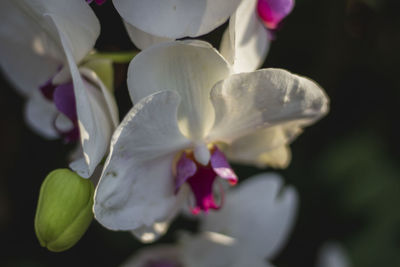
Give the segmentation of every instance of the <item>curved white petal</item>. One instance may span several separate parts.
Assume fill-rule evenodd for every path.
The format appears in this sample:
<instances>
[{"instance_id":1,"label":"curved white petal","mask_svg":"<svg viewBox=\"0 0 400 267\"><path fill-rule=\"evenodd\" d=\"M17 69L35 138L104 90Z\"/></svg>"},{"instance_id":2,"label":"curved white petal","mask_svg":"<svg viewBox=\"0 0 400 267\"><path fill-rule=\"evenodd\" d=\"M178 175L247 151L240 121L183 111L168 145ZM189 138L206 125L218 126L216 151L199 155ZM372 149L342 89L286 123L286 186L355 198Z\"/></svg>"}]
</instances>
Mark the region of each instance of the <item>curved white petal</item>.
<instances>
[{"instance_id":1,"label":"curved white petal","mask_svg":"<svg viewBox=\"0 0 400 267\"><path fill-rule=\"evenodd\" d=\"M316 266L319 267L350 267L351 265L350 261L346 252L338 243L332 242L328 242L323 245L320 250L319 253Z\"/></svg>"},{"instance_id":2,"label":"curved white petal","mask_svg":"<svg viewBox=\"0 0 400 267\"><path fill-rule=\"evenodd\" d=\"M124 20L143 31L153 35L175 39L188 36L193 37L199 36L207 33L224 23L235 10L240 2L240 0L134 0L113 0L114 5Z\"/></svg>"},{"instance_id":3,"label":"curved white petal","mask_svg":"<svg viewBox=\"0 0 400 267\"><path fill-rule=\"evenodd\" d=\"M282 180L277 174L261 174L254 177L250 178L240 185L238 189L234 189L227 193L225 205L222 209L217 212L210 213L209 216L205 216L201 228L205 231L211 231L221 233L235 238L242 249L250 250L256 256L271 259L279 250L286 240L293 225L297 206L297 194L293 187L287 187L282 190Z\"/></svg>"},{"instance_id":4,"label":"curved white petal","mask_svg":"<svg viewBox=\"0 0 400 267\"><path fill-rule=\"evenodd\" d=\"M88 82L84 82L79 71L71 51L71 44L74 40L69 38L73 37L67 34L69 29L63 28L63 21L49 13L48 17L54 24L58 32L72 78L74 87L74 91L78 118L78 123L80 134L80 138L83 149L86 166L83 164L72 164L71 167L81 176L85 178L89 178L107 151L109 143L114 127L111 116L108 109L109 107L108 103L101 92Z\"/></svg>"},{"instance_id":5,"label":"curved white petal","mask_svg":"<svg viewBox=\"0 0 400 267\"><path fill-rule=\"evenodd\" d=\"M160 266L181 266L181 251L179 246L169 245L157 245L149 248L145 248L135 253L126 261L120 267L136 267L151 266L150 263L159 263L161 262L166 264Z\"/></svg>"},{"instance_id":6,"label":"curved white petal","mask_svg":"<svg viewBox=\"0 0 400 267\"><path fill-rule=\"evenodd\" d=\"M235 73L254 71L263 64L268 52L270 44L267 30L260 20L256 10L257 0L243 0L232 17L230 19L228 28L224 34L220 49L222 55L233 64L233 68Z\"/></svg>"},{"instance_id":7,"label":"curved white petal","mask_svg":"<svg viewBox=\"0 0 400 267\"><path fill-rule=\"evenodd\" d=\"M55 139L59 137L59 135L54 126L54 122L59 113L54 104L43 97L41 93L37 90L29 97L25 107L24 116L25 114L25 119L28 124L35 132L44 137L48 139Z\"/></svg>"},{"instance_id":8,"label":"curved white petal","mask_svg":"<svg viewBox=\"0 0 400 267\"><path fill-rule=\"evenodd\" d=\"M3 1L0 5L0 15L2 19L2 26L0 26L0 65L11 80L23 93L28 94L33 90L38 89L39 85L45 83L56 71L64 61L63 49L59 39L57 30L51 22L45 17L50 14L58 19L62 29L69 37L69 45L75 61L80 61L93 47L100 30L100 26L93 12L85 2L80 0L65 1L61 0L52 1L38 0L34 1L22 0L14 0L12 1Z\"/></svg>"},{"instance_id":9,"label":"curved white petal","mask_svg":"<svg viewBox=\"0 0 400 267\"><path fill-rule=\"evenodd\" d=\"M93 71L89 69L85 68L80 68L79 70L81 74L83 74L85 78L89 79L94 85L101 90L102 96L106 105L107 110L111 119L113 127L115 128L118 126L119 122L119 118L118 109L115 98L114 97L110 92L110 91L103 83L99 76Z\"/></svg>"},{"instance_id":10,"label":"curved white petal","mask_svg":"<svg viewBox=\"0 0 400 267\"><path fill-rule=\"evenodd\" d=\"M164 221L180 204L180 199L174 193L174 178L172 172L172 165L176 153L189 145L189 141L180 133L177 123L176 116L179 103L179 97L175 92L163 91L144 98L132 108L114 133L111 144L111 151L107 159L100 182L96 190L94 210L96 219L102 224L108 228L116 230L134 230L144 226L151 227L154 223Z\"/></svg>"},{"instance_id":11,"label":"curved white petal","mask_svg":"<svg viewBox=\"0 0 400 267\"><path fill-rule=\"evenodd\" d=\"M296 122L292 122L263 129L237 139L224 151L229 159L238 163L251 164L255 164L260 167L264 167L266 166L283 168L287 167L291 157L290 150L287 145L299 135L302 131L301 126Z\"/></svg>"},{"instance_id":12,"label":"curved white petal","mask_svg":"<svg viewBox=\"0 0 400 267\"><path fill-rule=\"evenodd\" d=\"M128 23L128 22L124 21L124 24L130 38L136 47L142 50L151 46L155 44L164 42L173 41L174 39L169 38L161 37L147 33L135 27Z\"/></svg>"},{"instance_id":13,"label":"curved white petal","mask_svg":"<svg viewBox=\"0 0 400 267\"><path fill-rule=\"evenodd\" d=\"M100 33L100 23L89 5L83 1L77 0L72 0L66 1L60 0L56 0L49 2L46 0L42 0L34 1L26 0L23 2L31 3L38 8L43 10L42 16L50 15L53 19L58 21L56 29L53 30L53 38L57 38L58 42L64 42L58 38L60 31L66 36L65 40L68 44L69 49L76 63L78 62L92 50ZM65 49L65 44L60 44L61 52Z\"/></svg>"},{"instance_id":14,"label":"curved white petal","mask_svg":"<svg viewBox=\"0 0 400 267\"><path fill-rule=\"evenodd\" d=\"M328 99L322 88L317 84L309 79L292 74L284 70L278 69L264 69L250 73L235 74L220 82L211 90L211 98L215 111L215 122L208 139L225 142L229 144L236 139L260 129L285 124L283 123L295 122L305 126L314 122L327 113L328 109Z\"/></svg>"},{"instance_id":15,"label":"curved white petal","mask_svg":"<svg viewBox=\"0 0 400 267\"><path fill-rule=\"evenodd\" d=\"M164 43L156 45L139 53L131 62L128 71L128 87L133 103L155 92L162 90L172 90L178 92L182 100L179 108L178 117L180 128L184 135L193 139L201 139L210 129L214 119L214 112L210 100L210 91L214 84L228 76L230 72L229 65L218 52L207 43L199 41L192 41L188 42L176 42Z\"/></svg>"}]
</instances>

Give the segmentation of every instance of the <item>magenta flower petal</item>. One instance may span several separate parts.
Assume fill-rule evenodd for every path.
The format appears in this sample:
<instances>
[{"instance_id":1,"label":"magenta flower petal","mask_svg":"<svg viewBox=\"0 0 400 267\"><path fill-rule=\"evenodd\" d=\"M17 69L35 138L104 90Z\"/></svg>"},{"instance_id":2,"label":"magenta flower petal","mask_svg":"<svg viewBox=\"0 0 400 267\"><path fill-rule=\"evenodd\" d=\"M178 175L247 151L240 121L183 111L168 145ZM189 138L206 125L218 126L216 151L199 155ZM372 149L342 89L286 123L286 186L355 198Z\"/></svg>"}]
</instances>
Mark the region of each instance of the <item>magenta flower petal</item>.
<instances>
[{"instance_id":1,"label":"magenta flower petal","mask_svg":"<svg viewBox=\"0 0 400 267\"><path fill-rule=\"evenodd\" d=\"M79 140L80 134L78 126L74 123L74 126L70 131L66 132L59 131L61 136L62 136L65 143L71 143L75 142Z\"/></svg>"},{"instance_id":2,"label":"magenta flower petal","mask_svg":"<svg viewBox=\"0 0 400 267\"><path fill-rule=\"evenodd\" d=\"M278 28L279 24L292 10L294 6L294 0L258 0L257 7L257 11L259 15L265 26L269 29L274 30Z\"/></svg>"},{"instance_id":3,"label":"magenta flower petal","mask_svg":"<svg viewBox=\"0 0 400 267\"><path fill-rule=\"evenodd\" d=\"M212 168L206 167L200 167L194 176L190 177L187 181L190 186L195 198L196 206L192 210L193 213L196 214L200 213L201 210L207 213L209 209L218 209L221 207L216 204L214 199L213 190L213 185L216 178L216 175Z\"/></svg>"},{"instance_id":4,"label":"magenta flower petal","mask_svg":"<svg viewBox=\"0 0 400 267\"><path fill-rule=\"evenodd\" d=\"M73 89L73 84L71 83L68 83L57 86L54 91L53 98L54 103L58 110L65 115L73 122L77 120L77 115L75 97Z\"/></svg>"},{"instance_id":5,"label":"magenta flower petal","mask_svg":"<svg viewBox=\"0 0 400 267\"><path fill-rule=\"evenodd\" d=\"M232 184L236 184L237 180L237 176L233 171L222 152L217 147L213 147L209 164L205 166L199 163L193 158L193 154L185 152L180 156L176 166L175 190L175 194L186 181L190 187L195 199L195 206L191 210L193 214L197 214L202 211L206 213L211 209L219 209L223 203L216 205L213 192L214 183L217 177L228 180ZM223 199L223 191L221 188L221 199Z\"/></svg>"},{"instance_id":6,"label":"magenta flower petal","mask_svg":"<svg viewBox=\"0 0 400 267\"><path fill-rule=\"evenodd\" d=\"M233 185L237 183L238 178L229 164L224 154L216 147L215 147L210 159L210 163L213 170L218 176L229 181Z\"/></svg>"},{"instance_id":7,"label":"magenta flower petal","mask_svg":"<svg viewBox=\"0 0 400 267\"><path fill-rule=\"evenodd\" d=\"M53 96L56 86L52 84L52 78L51 78L39 87L40 90L43 96L47 99L51 101L53 100Z\"/></svg>"},{"instance_id":8,"label":"magenta flower petal","mask_svg":"<svg viewBox=\"0 0 400 267\"><path fill-rule=\"evenodd\" d=\"M105 0L94 0L97 5L101 5L105 3L107 1ZM93 2L93 0L85 0L88 2L86 3L90 3L89 4Z\"/></svg>"},{"instance_id":9,"label":"magenta flower petal","mask_svg":"<svg viewBox=\"0 0 400 267\"><path fill-rule=\"evenodd\" d=\"M197 169L196 163L185 154L187 153L183 153L179 160L177 164L177 171L175 183L175 194L178 192L180 187L191 177L196 173Z\"/></svg>"}]
</instances>

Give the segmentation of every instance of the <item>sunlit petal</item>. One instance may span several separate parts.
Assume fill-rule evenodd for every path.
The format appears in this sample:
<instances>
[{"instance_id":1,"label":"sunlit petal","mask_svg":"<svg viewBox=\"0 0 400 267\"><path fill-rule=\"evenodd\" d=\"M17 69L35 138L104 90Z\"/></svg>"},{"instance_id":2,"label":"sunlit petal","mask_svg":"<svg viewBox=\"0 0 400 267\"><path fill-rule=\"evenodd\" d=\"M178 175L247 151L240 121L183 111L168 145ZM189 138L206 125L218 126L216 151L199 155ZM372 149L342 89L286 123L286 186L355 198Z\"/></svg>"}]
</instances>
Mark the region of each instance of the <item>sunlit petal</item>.
<instances>
[{"instance_id":1,"label":"sunlit petal","mask_svg":"<svg viewBox=\"0 0 400 267\"><path fill-rule=\"evenodd\" d=\"M179 97L175 92L165 91L149 96L143 99L133 107L118 127L113 136L111 146L111 151L104 168L102 176L96 191L94 209L97 220L105 226L111 229L134 230L144 226L149 227L168 218L180 203L180 198L174 194L174 179L172 171L172 165L176 153L190 144L188 140L180 133L177 123L176 116L179 103Z\"/></svg>"}]
</instances>

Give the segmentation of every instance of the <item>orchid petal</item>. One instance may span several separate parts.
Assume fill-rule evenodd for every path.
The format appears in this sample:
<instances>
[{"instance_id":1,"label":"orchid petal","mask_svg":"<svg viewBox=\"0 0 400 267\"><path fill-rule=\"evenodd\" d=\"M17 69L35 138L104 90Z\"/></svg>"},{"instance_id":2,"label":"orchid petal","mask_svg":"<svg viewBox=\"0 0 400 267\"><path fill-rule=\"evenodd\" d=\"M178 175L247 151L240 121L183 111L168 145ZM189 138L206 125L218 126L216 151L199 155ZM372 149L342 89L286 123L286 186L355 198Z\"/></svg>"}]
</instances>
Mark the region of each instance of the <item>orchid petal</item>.
<instances>
[{"instance_id":1,"label":"orchid petal","mask_svg":"<svg viewBox=\"0 0 400 267\"><path fill-rule=\"evenodd\" d=\"M54 127L54 122L59 112L53 103L49 101L37 90L32 95L28 100L26 104L24 113L25 119L28 124L35 132L44 137L48 139L55 139L59 137L59 134Z\"/></svg>"},{"instance_id":2,"label":"orchid petal","mask_svg":"<svg viewBox=\"0 0 400 267\"><path fill-rule=\"evenodd\" d=\"M257 11L261 19L267 28L272 29L272 30L277 29L280 23L292 10L294 6L294 0L258 0L257 7Z\"/></svg>"},{"instance_id":3,"label":"orchid petal","mask_svg":"<svg viewBox=\"0 0 400 267\"><path fill-rule=\"evenodd\" d=\"M224 23L235 10L240 2L240 0L145 0L113 0L114 5L124 20L143 31L153 35L175 39L188 36L193 37L199 36L207 33Z\"/></svg>"},{"instance_id":4,"label":"orchid petal","mask_svg":"<svg viewBox=\"0 0 400 267\"><path fill-rule=\"evenodd\" d=\"M151 46L155 44L164 42L173 41L174 39L156 36L156 35L149 34L135 27L128 23L128 22L124 21L124 24L130 38L136 47L142 50Z\"/></svg>"},{"instance_id":5,"label":"orchid petal","mask_svg":"<svg viewBox=\"0 0 400 267\"><path fill-rule=\"evenodd\" d=\"M88 82L84 82L79 71L73 56L70 45L73 41L72 36L70 36L68 31L64 32L67 29L62 25L63 21L50 14L48 16L54 24L59 33L59 37L63 46L64 51L72 78L74 90L80 135L81 142L83 149L86 166L82 164L72 164L71 167L81 176L85 178L89 178L97 166L101 161L108 148L109 141L114 127L108 110L108 106L102 93L95 88Z\"/></svg>"},{"instance_id":6,"label":"orchid petal","mask_svg":"<svg viewBox=\"0 0 400 267\"><path fill-rule=\"evenodd\" d=\"M267 31L259 19L256 10L257 0L243 0L234 14L230 19L228 28L224 34L222 41L220 50L222 55L232 64L235 73L254 71L263 64L268 52L270 44Z\"/></svg>"},{"instance_id":7,"label":"orchid petal","mask_svg":"<svg viewBox=\"0 0 400 267\"><path fill-rule=\"evenodd\" d=\"M178 113L179 126L183 134L192 139L201 139L210 129L214 119L214 114L210 99L210 91L215 83L229 75L230 71L229 65L218 52L207 43L199 41L193 41L189 42L176 42L164 43L156 45L139 53L132 61L128 70L128 87L133 102L136 102L142 98L161 90L172 90L178 92L182 100Z\"/></svg>"},{"instance_id":8,"label":"orchid petal","mask_svg":"<svg viewBox=\"0 0 400 267\"><path fill-rule=\"evenodd\" d=\"M210 233L202 233L195 236L186 235L181 238L182 248L182 258L184 262L184 266L196 267L209 266L232 266L237 259L236 257L240 251L236 240L230 237L215 233Z\"/></svg>"},{"instance_id":9,"label":"orchid petal","mask_svg":"<svg viewBox=\"0 0 400 267\"><path fill-rule=\"evenodd\" d=\"M40 8L44 10L41 15L46 17L49 16L53 18L53 20L57 20L56 28L53 29L53 37L59 44L60 52L62 56L66 46L62 42L66 41L68 45L71 54L75 61L78 62L82 60L93 48L100 33L100 23L89 5L82 1L78 0L66 1L60 0L52 1L50 5L47 0L40 0ZM65 35L66 39L64 41L59 38L60 31ZM29 1L25 0L25 2L33 2Z\"/></svg>"},{"instance_id":10,"label":"orchid petal","mask_svg":"<svg viewBox=\"0 0 400 267\"><path fill-rule=\"evenodd\" d=\"M96 219L107 228L118 230L134 230L144 226L151 227L154 223L165 221L181 202L180 196L174 195L174 179L172 171L172 165L177 152L189 146L190 142L179 132L176 116L179 103L179 97L175 92L167 91L162 91L144 98L133 107L116 130L111 141L111 150L106 162L100 181L96 190L94 210Z\"/></svg>"},{"instance_id":11,"label":"orchid petal","mask_svg":"<svg viewBox=\"0 0 400 267\"><path fill-rule=\"evenodd\" d=\"M220 82L211 90L211 98L215 111L215 123L208 137L209 140L223 141L229 144L238 138L254 132L260 129L280 125L284 123L296 122L303 126L309 125L317 120L327 113L328 109L328 98L322 89L314 82L308 79L290 73L284 70L276 69L265 69L249 73L235 74Z\"/></svg>"},{"instance_id":12,"label":"orchid petal","mask_svg":"<svg viewBox=\"0 0 400 267\"><path fill-rule=\"evenodd\" d=\"M224 208L217 212L210 213L209 216L205 216L202 225L202 230L216 232L230 236L236 240L240 246L245 248L250 251L256 256L271 259L279 250L286 240L293 225L297 206L297 192L291 187L287 187L282 190L282 179L278 176L274 174L261 174L246 180L238 189L234 189L227 193L226 200Z\"/></svg>"},{"instance_id":13,"label":"orchid petal","mask_svg":"<svg viewBox=\"0 0 400 267\"><path fill-rule=\"evenodd\" d=\"M99 33L99 24L92 10L82 0L66 1L59 0L50 2L43 0L32 1L20 0L14 0L12 1L2 1L0 11L0 15L2 19L2 27L0 27L0 65L6 74L10 79L22 93L28 95L49 79L64 62L64 57L56 29L53 26L46 18L45 14L51 14L57 17L65 30L70 36L72 52L76 61L81 60L92 48ZM20 60L16 60L17 56Z\"/></svg>"},{"instance_id":14,"label":"orchid petal","mask_svg":"<svg viewBox=\"0 0 400 267\"><path fill-rule=\"evenodd\" d=\"M97 74L93 71L89 69L85 68L80 68L80 73L84 75L84 77L90 80L94 85L101 90L102 96L103 97L110 117L114 128L118 127L119 121L119 117L117 104L115 99L113 95L111 94L109 89L105 86L103 82Z\"/></svg>"},{"instance_id":15,"label":"orchid petal","mask_svg":"<svg viewBox=\"0 0 400 267\"><path fill-rule=\"evenodd\" d=\"M168 230L169 226L171 222L177 215L181 209L181 205L176 205L169 211L168 215L163 217L162 220L157 220L151 226L144 225L138 228L131 230L131 233L139 240L143 243L151 243L157 240L165 234ZM180 203L184 201L183 197L187 197L187 192L177 195L178 198L176 203Z\"/></svg>"},{"instance_id":16,"label":"orchid petal","mask_svg":"<svg viewBox=\"0 0 400 267\"><path fill-rule=\"evenodd\" d=\"M229 159L238 163L251 164L255 164L260 167L270 166L271 167L285 168L289 164L290 158L290 149L286 146L292 141L302 132L301 127L298 123L293 122L281 125L259 130L251 134L242 137L236 140L224 151Z\"/></svg>"},{"instance_id":17,"label":"orchid petal","mask_svg":"<svg viewBox=\"0 0 400 267\"><path fill-rule=\"evenodd\" d=\"M66 116L72 121L76 121L77 117L76 110L76 105L72 82L71 83L63 84L55 88L53 96L53 101L58 110Z\"/></svg>"},{"instance_id":18,"label":"orchid petal","mask_svg":"<svg viewBox=\"0 0 400 267\"><path fill-rule=\"evenodd\" d=\"M184 264L184 266L197 267L209 266L210 267L240 267L244 266L261 267L271 267L265 259L265 256L260 257L252 252L251 247L245 247L241 246L240 241L228 236L214 232L202 232L202 233L192 236L185 234L181 239L181 253Z\"/></svg>"}]
</instances>

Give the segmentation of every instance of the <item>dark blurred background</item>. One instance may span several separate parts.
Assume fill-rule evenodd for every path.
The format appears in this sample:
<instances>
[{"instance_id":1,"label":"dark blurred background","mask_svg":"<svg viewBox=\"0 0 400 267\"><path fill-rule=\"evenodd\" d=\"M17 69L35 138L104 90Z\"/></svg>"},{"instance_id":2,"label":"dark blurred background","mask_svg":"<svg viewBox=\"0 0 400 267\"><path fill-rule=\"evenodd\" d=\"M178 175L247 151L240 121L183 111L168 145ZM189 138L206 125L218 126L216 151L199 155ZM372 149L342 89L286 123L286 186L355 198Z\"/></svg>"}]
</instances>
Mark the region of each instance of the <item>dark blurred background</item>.
<instances>
[{"instance_id":1,"label":"dark blurred background","mask_svg":"<svg viewBox=\"0 0 400 267\"><path fill-rule=\"evenodd\" d=\"M286 19L273 44L264 66L284 68L296 73L310 77L320 83L331 99L331 110L329 115L313 126L308 128L292 145L293 161L287 169L280 172L288 183L298 188L301 202L296 225L286 247L274 262L278 267L293 266L313 266L319 249L325 241L334 240L342 244L355 267L384 266L400 266L400 162L399 125L400 87L400 0L298 0L292 14ZM41 182L52 169L67 167L66 154L73 148L58 141L47 141L33 133L25 124L23 118L24 99L20 97L4 77L0 75L1 145L0 164L0 241L2 245L0 252L0 266L117 266L141 245L128 233L108 231L94 221L86 234L78 244L67 252L53 253L41 248L34 234L33 221ZM93 7L101 22L102 31L95 48L101 51L129 50L134 48L126 34L119 17L109 0L105 5ZM115 83L117 99L122 116L131 107L126 86L126 64L115 65L116 75ZM174 231L178 228L195 229L196 223L181 218L174 222L169 232L160 242L174 241ZM235 169L240 177L245 177L265 170L236 165ZM217 44L226 24L204 38Z\"/></svg>"}]
</instances>

